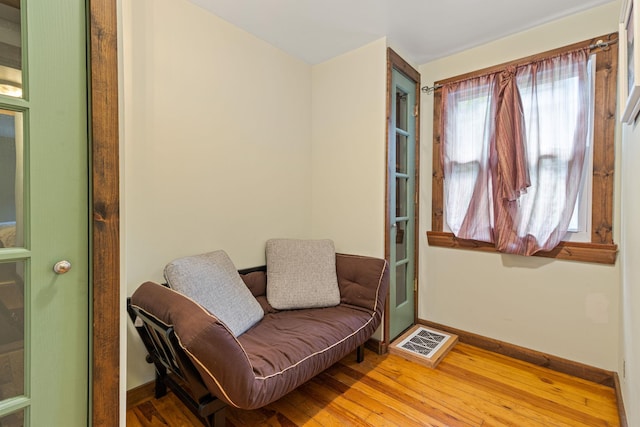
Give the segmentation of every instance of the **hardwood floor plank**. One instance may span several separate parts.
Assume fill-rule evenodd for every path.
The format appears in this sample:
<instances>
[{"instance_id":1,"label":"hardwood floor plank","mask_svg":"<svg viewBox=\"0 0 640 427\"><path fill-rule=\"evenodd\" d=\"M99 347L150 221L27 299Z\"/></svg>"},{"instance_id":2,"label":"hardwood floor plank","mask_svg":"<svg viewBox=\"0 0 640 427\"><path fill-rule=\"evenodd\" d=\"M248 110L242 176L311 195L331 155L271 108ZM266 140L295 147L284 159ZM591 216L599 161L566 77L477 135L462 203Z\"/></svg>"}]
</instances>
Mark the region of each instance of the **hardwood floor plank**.
<instances>
[{"instance_id":1,"label":"hardwood floor plank","mask_svg":"<svg viewBox=\"0 0 640 427\"><path fill-rule=\"evenodd\" d=\"M372 393L365 389L354 387L355 382L350 382L350 377L341 376L339 372L336 374L330 374L326 373L320 374L319 379L326 383L331 385L334 389L339 390L344 398L349 400L354 405L360 405L369 409L383 419L395 425L406 427L417 427L424 426L424 422L420 422L420 417L424 418L424 414L414 414L410 413L412 408L402 404L399 404L394 400Z\"/></svg>"},{"instance_id":2,"label":"hardwood floor plank","mask_svg":"<svg viewBox=\"0 0 640 427\"><path fill-rule=\"evenodd\" d=\"M298 388L306 397L314 400L319 406L324 407L331 413L341 425L376 425L364 421L372 414L370 410L361 407L349 405L339 394L318 385L316 381L312 380Z\"/></svg>"},{"instance_id":3,"label":"hardwood floor plank","mask_svg":"<svg viewBox=\"0 0 640 427\"><path fill-rule=\"evenodd\" d=\"M549 390L548 384L560 386L555 389L560 389L566 394L573 396L579 396L578 401L582 400L586 396L599 400L604 397L608 400L612 395L615 399L615 391L610 387L588 381L550 370L539 371L530 369L531 365L496 353L479 353L477 348L469 346L461 346L456 353L449 359L449 363L465 364L465 360L472 366L489 371L506 378L522 380L526 384L537 387L542 390ZM534 380L530 383L528 379ZM540 375L541 371L545 375Z\"/></svg>"},{"instance_id":4,"label":"hardwood floor plank","mask_svg":"<svg viewBox=\"0 0 640 427\"><path fill-rule=\"evenodd\" d=\"M394 376L384 369L377 368L370 376L391 387L394 382L396 389L399 385L406 390L419 390L419 398L429 405L437 406L439 401L443 407L449 408L459 414L475 414L480 420L479 425L490 420L493 425L525 425L529 424L530 417L523 417L519 414L512 412L508 402L493 395L483 395L474 388L455 379L447 376L442 376L438 373L426 373L421 371L405 373L400 371ZM544 425L541 420L540 425Z\"/></svg>"},{"instance_id":5,"label":"hardwood floor plank","mask_svg":"<svg viewBox=\"0 0 640 427\"><path fill-rule=\"evenodd\" d=\"M419 420L423 420L426 414L441 414L439 419L446 420L449 424L462 425L478 426L483 424L483 418L471 413L463 404L463 402L458 401L459 404L448 405L444 402L450 402L456 397L439 392L427 395L406 388L400 392L394 392L394 396L388 405L394 405L400 411L407 415ZM378 377L377 374L371 374L370 378L374 385L369 380L353 382L352 387L359 389L376 397L381 394L384 396L389 394L384 389L391 390L393 386L397 388L400 382L384 377ZM352 378L349 374L341 373L342 377Z\"/></svg>"},{"instance_id":6,"label":"hardwood floor plank","mask_svg":"<svg viewBox=\"0 0 640 427\"><path fill-rule=\"evenodd\" d=\"M532 392L523 391L509 385L458 367L455 373L466 382L474 384L479 390L484 390L499 395L512 402L514 408L519 408L532 410L541 415L547 415L561 422L571 422L575 425L582 425L592 427L609 425L603 420L598 418L539 396ZM448 365L440 367L447 373Z\"/></svg>"},{"instance_id":7,"label":"hardwood floor plank","mask_svg":"<svg viewBox=\"0 0 640 427\"><path fill-rule=\"evenodd\" d=\"M312 419L317 421L323 426L336 424L337 420L324 406L320 406L317 402L311 400L306 396L298 391L296 389L280 400L286 400L301 410Z\"/></svg>"},{"instance_id":8,"label":"hardwood floor plank","mask_svg":"<svg viewBox=\"0 0 640 427\"><path fill-rule=\"evenodd\" d=\"M292 405L288 399L281 399L268 406L279 414L286 414L287 419L295 426L318 427L324 426L317 420L307 414L304 410L297 406Z\"/></svg>"},{"instance_id":9,"label":"hardwood floor plank","mask_svg":"<svg viewBox=\"0 0 640 427\"><path fill-rule=\"evenodd\" d=\"M532 370L525 367L517 368L511 365L510 360L488 361L472 356L466 351L454 353L449 360L449 363L462 367L523 391L528 390L543 398L552 400L574 409L597 417L606 416L613 418L617 416L615 391L609 387L597 384L589 383L583 380L578 384L567 375L545 371ZM496 366L500 368L496 371ZM502 359L508 359L503 356Z\"/></svg>"},{"instance_id":10,"label":"hardwood floor plank","mask_svg":"<svg viewBox=\"0 0 640 427\"><path fill-rule=\"evenodd\" d=\"M249 411L227 408L227 422L230 427L270 426L277 427L310 426L393 426L412 427L425 426L540 427L619 426L619 422L614 389L464 344L459 343L434 370L393 355L378 355L368 350L364 362L356 363L354 355L349 356L274 403L257 410ZM171 393L161 399L151 398L127 410L127 427L200 426L198 419Z\"/></svg>"},{"instance_id":11,"label":"hardwood floor plank","mask_svg":"<svg viewBox=\"0 0 640 427\"><path fill-rule=\"evenodd\" d=\"M166 395L165 397L158 399L154 402L165 423L160 425L165 425L174 427L191 426L198 425L200 422L199 418L194 415L179 399L173 399Z\"/></svg>"},{"instance_id":12,"label":"hardwood floor plank","mask_svg":"<svg viewBox=\"0 0 640 427\"><path fill-rule=\"evenodd\" d=\"M417 387L431 389L430 394L446 389L453 396L464 398L464 406L477 405L476 410L490 409L491 414L501 415L506 420L523 417L519 422L524 423L530 420L538 425L554 425L553 417L558 419L554 421L564 426L561 416L554 415L551 419L542 411L530 410L531 406L525 403L526 397L518 395L517 390L512 390L508 393L498 393L490 387L481 387L479 383L473 384L468 381L460 381L459 376L467 374L466 370L455 371L459 368L456 364L451 372L446 372L442 370L452 358L448 357L434 370L416 370L415 366L409 362L390 357L382 364L376 367L376 372L385 374L401 383L407 378L415 378L417 383L412 385L405 383L403 385L409 388ZM474 402L481 396L480 402ZM597 420L594 425L600 425ZM447 401L446 397L440 399ZM455 348L452 352L458 351ZM531 365L526 368L531 369Z\"/></svg>"},{"instance_id":13,"label":"hardwood floor plank","mask_svg":"<svg viewBox=\"0 0 640 427\"><path fill-rule=\"evenodd\" d=\"M400 420L396 417L387 416L383 416L384 412L383 406L376 401L371 399L367 399L367 396L361 395L356 396L357 390L349 390L349 387L337 381L327 374L322 373L310 381L329 394L328 397L332 404L336 404L355 415L359 418L375 425L401 426L397 423L407 421L404 419Z\"/></svg>"},{"instance_id":14,"label":"hardwood floor plank","mask_svg":"<svg viewBox=\"0 0 640 427\"><path fill-rule=\"evenodd\" d=\"M424 394L420 394L412 393L413 389L398 387L398 383L399 377L394 375L380 375L377 369L371 370L366 376L360 377L357 370L353 368L358 366L353 364L349 367L342 365L340 369L341 374L348 376L355 381L353 386L365 389L368 393L390 399L390 404L395 405L404 411L408 408L412 408L423 416L418 419L424 419L425 414L429 414L430 417L445 423L446 426L453 425L472 426L481 425L483 420L466 411L458 411L458 408L453 408L443 404L438 399L434 399ZM410 366L413 363L407 362Z\"/></svg>"},{"instance_id":15,"label":"hardwood floor plank","mask_svg":"<svg viewBox=\"0 0 640 427\"><path fill-rule=\"evenodd\" d=\"M497 387L493 381L499 383L506 393L520 395L523 401L541 411L547 410L553 412L554 416L566 416L574 425L581 420L586 425L602 425L603 421L608 425L607 416L615 423L617 417L617 411L615 407L615 395L614 390L608 387L595 384L583 388L581 397L577 387L566 385L560 386L560 382L554 382L548 378L553 377L560 380L564 374L557 374L545 369L534 369L529 365L524 365L521 370L505 369L500 369L497 375L495 368L488 367L481 370L478 366L467 366L452 359L449 363L456 363L457 366L491 381L493 390ZM597 393L591 393L592 386L597 389ZM593 405L600 406L595 411L592 407ZM584 380L580 380L575 383L580 383Z\"/></svg>"},{"instance_id":16,"label":"hardwood floor plank","mask_svg":"<svg viewBox=\"0 0 640 427\"><path fill-rule=\"evenodd\" d=\"M167 426L169 425L160 411L163 409L166 410L163 406L161 402L158 400L153 402L149 401L143 403L135 407L132 411L138 424L143 427Z\"/></svg>"}]
</instances>

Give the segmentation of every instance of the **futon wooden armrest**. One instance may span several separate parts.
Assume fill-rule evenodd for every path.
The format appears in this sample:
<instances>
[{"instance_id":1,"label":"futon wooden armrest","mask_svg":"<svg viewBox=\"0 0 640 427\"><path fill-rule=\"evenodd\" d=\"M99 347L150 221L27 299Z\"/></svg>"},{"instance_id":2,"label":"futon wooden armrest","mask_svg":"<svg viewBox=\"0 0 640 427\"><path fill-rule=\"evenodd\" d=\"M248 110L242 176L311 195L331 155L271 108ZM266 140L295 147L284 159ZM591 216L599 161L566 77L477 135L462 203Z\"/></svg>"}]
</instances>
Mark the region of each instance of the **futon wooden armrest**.
<instances>
[{"instance_id":1,"label":"futon wooden armrest","mask_svg":"<svg viewBox=\"0 0 640 427\"><path fill-rule=\"evenodd\" d=\"M131 304L142 309L147 313L151 313L165 324L173 326L180 347L187 354L202 377L210 380L205 382L210 390L218 389L222 398L229 404L237 406L229 397L227 393L232 395L234 391L228 388L243 390L254 381L251 365L242 347L227 327L214 316L194 301L183 295L169 288L153 282L144 282L134 293L131 298ZM233 365L236 369L232 370L228 367Z\"/></svg>"}]
</instances>

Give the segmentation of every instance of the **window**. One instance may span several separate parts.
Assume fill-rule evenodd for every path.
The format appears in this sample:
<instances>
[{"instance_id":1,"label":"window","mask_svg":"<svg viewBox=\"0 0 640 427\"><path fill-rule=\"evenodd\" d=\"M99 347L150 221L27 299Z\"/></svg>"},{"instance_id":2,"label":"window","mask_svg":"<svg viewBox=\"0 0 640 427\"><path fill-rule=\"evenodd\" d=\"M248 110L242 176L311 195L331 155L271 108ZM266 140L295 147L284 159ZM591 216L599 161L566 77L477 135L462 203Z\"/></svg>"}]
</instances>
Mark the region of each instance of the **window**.
<instances>
[{"instance_id":1,"label":"window","mask_svg":"<svg viewBox=\"0 0 640 427\"><path fill-rule=\"evenodd\" d=\"M472 79L476 84L465 86L456 92L454 124L447 120L447 129L442 129L442 117L451 115L451 101L447 102L447 111L443 111L443 90L437 90L434 96L434 115L432 231L427 233L429 245L492 251L496 250L489 238L457 238L447 227L447 223L454 231L458 232L464 220L464 213L478 184L491 187L491 179L484 183L479 177L486 162L486 141L482 140L487 124L485 119L492 94L489 88L493 84L487 76L510 67L520 69L527 64L589 47L601 40L618 41L615 33L541 54L438 82L442 84ZM582 183L581 192L574 196L576 208L567 220L569 232L565 240L534 255L557 258L614 264L617 250L612 238L614 139L617 62L617 50L610 47L590 49L589 102L583 102L591 108L586 114L594 124L588 128L585 164L582 175L576 179ZM539 144L532 150L528 148L528 166L541 188L564 185L562 175L570 172L571 155L553 142L559 133L558 126L540 126ZM568 104L558 108L550 94L559 81L538 73L537 103L544 117L535 117L536 121L554 122L566 109L581 108L579 104ZM524 76L518 74L517 83L522 100L525 123L532 121L530 83ZM538 201L531 211L535 214L558 218L561 214L554 203L542 203ZM564 91L575 91L577 79L569 73L561 82ZM441 144L445 131L447 136L446 160L442 158ZM451 148L451 138L464 142L461 148ZM527 194L521 203L529 203L536 198ZM570 133L566 138L571 139L572 126L566 126ZM526 223L530 218L520 218L519 222ZM492 207L482 206L486 211ZM456 197L445 197L452 193ZM473 148L469 149L469 140Z\"/></svg>"}]
</instances>

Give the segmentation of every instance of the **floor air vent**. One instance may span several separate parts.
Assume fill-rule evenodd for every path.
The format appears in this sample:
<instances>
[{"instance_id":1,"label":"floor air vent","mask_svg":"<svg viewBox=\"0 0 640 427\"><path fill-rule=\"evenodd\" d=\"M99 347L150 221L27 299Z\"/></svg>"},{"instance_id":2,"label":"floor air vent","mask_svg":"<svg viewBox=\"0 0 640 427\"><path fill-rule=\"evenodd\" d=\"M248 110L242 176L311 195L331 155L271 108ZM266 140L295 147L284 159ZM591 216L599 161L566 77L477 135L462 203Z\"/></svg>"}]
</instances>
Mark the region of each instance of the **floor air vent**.
<instances>
[{"instance_id":1,"label":"floor air vent","mask_svg":"<svg viewBox=\"0 0 640 427\"><path fill-rule=\"evenodd\" d=\"M455 335L448 334L434 329L416 325L393 342L390 347L390 352L403 357L407 359L424 365L433 368L440 362L457 341L458 337Z\"/></svg>"}]
</instances>

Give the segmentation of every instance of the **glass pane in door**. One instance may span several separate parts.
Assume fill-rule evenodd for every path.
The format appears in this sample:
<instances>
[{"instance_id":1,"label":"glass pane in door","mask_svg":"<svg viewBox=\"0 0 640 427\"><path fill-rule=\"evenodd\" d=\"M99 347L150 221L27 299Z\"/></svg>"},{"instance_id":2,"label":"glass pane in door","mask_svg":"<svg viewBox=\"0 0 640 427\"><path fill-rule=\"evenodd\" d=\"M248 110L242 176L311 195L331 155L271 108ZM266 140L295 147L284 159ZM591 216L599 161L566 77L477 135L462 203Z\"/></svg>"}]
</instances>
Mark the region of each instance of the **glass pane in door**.
<instances>
[{"instance_id":1,"label":"glass pane in door","mask_svg":"<svg viewBox=\"0 0 640 427\"><path fill-rule=\"evenodd\" d=\"M396 282L400 284L406 283L407 277L407 263L402 263L396 266ZM407 286L396 286L396 297L395 301L396 307L404 304L407 300Z\"/></svg>"},{"instance_id":2,"label":"glass pane in door","mask_svg":"<svg viewBox=\"0 0 640 427\"><path fill-rule=\"evenodd\" d=\"M406 217L408 210L408 204L407 200L408 196L407 191L407 183L408 179L404 177L396 177L396 217Z\"/></svg>"},{"instance_id":3,"label":"glass pane in door","mask_svg":"<svg viewBox=\"0 0 640 427\"><path fill-rule=\"evenodd\" d=\"M0 110L0 249L24 246L23 241L22 213L23 209L23 150L22 127L22 113Z\"/></svg>"},{"instance_id":4,"label":"glass pane in door","mask_svg":"<svg viewBox=\"0 0 640 427\"><path fill-rule=\"evenodd\" d=\"M406 259L408 255L407 248L408 236L406 232L407 226L407 221L398 221L397 223L395 243L395 257L397 261L402 261Z\"/></svg>"},{"instance_id":5,"label":"glass pane in door","mask_svg":"<svg viewBox=\"0 0 640 427\"><path fill-rule=\"evenodd\" d=\"M396 128L407 131L408 120L407 119L407 93L398 90L396 93L396 113L395 122Z\"/></svg>"},{"instance_id":6,"label":"glass pane in door","mask_svg":"<svg viewBox=\"0 0 640 427\"><path fill-rule=\"evenodd\" d=\"M24 320L24 292L23 283L25 263L19 260L18 262L6 262L0 263L0 401L9 398L24 395L24 339L25 335ZM5 426L1 422L0 426Z\"/></svg>"},{"instance_id":7,"label":"glass pane in door","mask_svg":"<svg viewBox=\"0 0 640 427\"><path fill-rule=\"evenodd\" d=\"M22 97L22 46L20 0L5 0L0 3L0 94L15 97Z\"/></svg>"},{"instance_id":8,"label":"glass pane in door","mask_svg":"<svg viewBox=\"0 0 640 427\"><path fill-rule=\"evenodd\" d=\"M24 410L19 410L19 411L3 416L5 417L0 417L0 427L23 427L25 418L24 414Z\"/></svg>"},{"instance_id":9,"label":"glass pane in door","mask_svg":"<svg viewBox=\"0 0 640 427\"><path fill-rule=\"evenodd\" d=\"M407 136L399 133L396 136L396 173L406 174L408 170L407 167Z\"/></svg>"}]
</instances>

